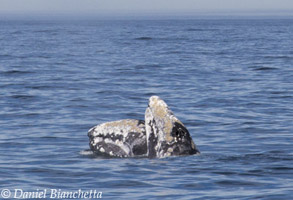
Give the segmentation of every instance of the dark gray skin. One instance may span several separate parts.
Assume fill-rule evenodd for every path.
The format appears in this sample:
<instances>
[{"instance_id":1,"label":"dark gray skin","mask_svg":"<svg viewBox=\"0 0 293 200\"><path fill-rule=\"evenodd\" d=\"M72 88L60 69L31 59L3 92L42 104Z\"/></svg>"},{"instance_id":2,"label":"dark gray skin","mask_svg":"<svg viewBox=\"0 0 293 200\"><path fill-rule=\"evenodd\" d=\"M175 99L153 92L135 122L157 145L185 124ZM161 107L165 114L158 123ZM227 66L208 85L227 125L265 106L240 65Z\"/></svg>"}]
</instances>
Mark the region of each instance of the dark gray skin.
<instances>
[{"instance_id":1,"label":"dark gray skin","mask_svg":"<svg viewBox=\"0 0 293 200\"><path fill-rule=\"evenodd\" d=\"M171 155L175 156L182 155L187 155L198 154L200 153L198 149L196 148L190 135L188 130L182 125L176 122L175 121L171 134L174 137L176 137L177 142L170 146L173 148L173 152Z\"/></svg>"}]
</instances>

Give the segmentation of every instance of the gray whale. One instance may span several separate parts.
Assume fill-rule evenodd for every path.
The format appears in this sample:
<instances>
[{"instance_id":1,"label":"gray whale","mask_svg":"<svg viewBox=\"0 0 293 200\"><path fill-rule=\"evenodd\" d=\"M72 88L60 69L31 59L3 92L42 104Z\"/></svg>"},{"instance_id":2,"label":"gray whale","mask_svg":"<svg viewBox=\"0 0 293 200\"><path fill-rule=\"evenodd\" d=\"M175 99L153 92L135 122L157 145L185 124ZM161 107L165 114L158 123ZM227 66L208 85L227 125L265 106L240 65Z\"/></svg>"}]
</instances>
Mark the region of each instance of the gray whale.
<instances>
[{"instance_id":1,"label":"gray whale","mask_svg":"<svg viewBox=\"0 0 293 200\"><path fill-rule=\"evenodd\" d=\"M111 122L103 123L92 128L88 131L89 141L90 139L89 146L93 152L99 155L118 157L140 157L159 158L173 156L199 154L199 151L193 141L187 129L184 125L173 113L165 102L157 96L150 97L148 106L145 113L145 121L141 120L127 119Z\"/></svg>"}]
</instances>

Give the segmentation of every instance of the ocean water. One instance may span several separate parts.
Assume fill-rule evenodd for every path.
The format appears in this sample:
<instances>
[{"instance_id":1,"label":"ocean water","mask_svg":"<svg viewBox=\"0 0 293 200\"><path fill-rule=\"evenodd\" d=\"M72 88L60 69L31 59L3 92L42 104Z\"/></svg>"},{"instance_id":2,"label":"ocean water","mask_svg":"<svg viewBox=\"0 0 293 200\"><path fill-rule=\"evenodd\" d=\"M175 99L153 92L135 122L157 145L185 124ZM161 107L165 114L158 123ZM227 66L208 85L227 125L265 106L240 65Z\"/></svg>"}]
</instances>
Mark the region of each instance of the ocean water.
<instances>
[{"instance_id":1,"label":"ocean water","mask_svg":"<svg viewBox=\"0 0 293 200\"><path fill-rule=\"evenodd\" d=\"M10 192L10 199L20 194L20 188L23 192L46 191L48 200L53 188L65 192L98 190L104 199L282 199L293 199L293 19L246 19L149 20L86 20L76 21L32 20L0 20L0 188L2 196ZM87 132L92 126L105 122L128 118L133 119L143 119L148 100L151 95L158 95L165 100L174 113L186 126L202 155L164 158L160 159L119 159L94 157L89 151Z\"/></svg>"}]
</instances>

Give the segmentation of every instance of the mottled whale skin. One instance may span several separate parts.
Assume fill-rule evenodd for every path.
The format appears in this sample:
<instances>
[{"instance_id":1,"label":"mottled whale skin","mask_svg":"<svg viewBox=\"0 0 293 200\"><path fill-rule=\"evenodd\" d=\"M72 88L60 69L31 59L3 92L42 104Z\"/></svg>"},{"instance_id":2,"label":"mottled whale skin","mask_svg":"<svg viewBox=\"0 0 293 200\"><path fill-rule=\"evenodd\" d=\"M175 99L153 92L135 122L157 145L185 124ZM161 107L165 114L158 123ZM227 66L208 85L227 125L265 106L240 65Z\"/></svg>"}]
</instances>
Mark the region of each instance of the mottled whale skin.
<instances>
[{"instance_id":1,"label":"mottled whale skin","mask_svg":"<svg viewBox=\"0 0 293 200\"><path fill-rule=\"evenodd\" d=\"M97 154L109 156L120 157L133 157L146 156L147 150L146 137L144 121L140 120L126 119L117 121L104 123L96 126L92 128L88 131L88 135L90 139L90 143L89 144L92 151Z\"/></svg>"},{"instance_id":2,"label":"mottled whale skin","mask_svg":"<svg viewBox=\"0 0 293 200\"><path fill-rule=\"evenodd\" d=\"M128 119L105 123L95 126L88 131L88 135L90 140L89 146L93 152L99 155L118 157L138 157L161 158L171 156L187 155L198 154L199 152L188 131L181 121L177 118L175 116L164 101L157 96L152 96L149 100L148 106L145 112L145 121L140 120Z\"/></svg>"},{"instance_id":3,"label":"mottled whale skin","mask_svg":"<svg viewBox=\"0 0 293 200\"><path fill-rule=\"evenodd\" d=\"M147 140L148 152L148 157L162 157L183 155L187 155L198 154L199 152L190 135L188 131L181 121L177 118L175 116L168 106L160 97L156 96L152 96L149 100L148 108L146 109L145 116L146 136Z\"/></svg>"}]
</instances>

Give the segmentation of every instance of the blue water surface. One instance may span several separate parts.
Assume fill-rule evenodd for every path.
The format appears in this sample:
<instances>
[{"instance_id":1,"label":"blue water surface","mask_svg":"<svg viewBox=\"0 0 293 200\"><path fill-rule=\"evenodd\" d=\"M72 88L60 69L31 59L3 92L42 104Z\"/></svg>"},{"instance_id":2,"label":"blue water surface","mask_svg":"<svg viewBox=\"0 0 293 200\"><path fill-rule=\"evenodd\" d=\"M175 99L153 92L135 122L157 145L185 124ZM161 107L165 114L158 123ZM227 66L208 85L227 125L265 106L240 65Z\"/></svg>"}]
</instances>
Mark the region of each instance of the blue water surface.
<instances>
[{"instance_id":1,"label":"blue water surface","mask_svg":"<svg viewBox=\"0 0 293 200\"><path fill-rule=\"evenodd\" d=\"M57 188L64 191L91 190L101 191L105 199L293 199L293 20L289 19L244 19L147 20L76 20L72 21L36 20L0 20L0 190L20 188L26 191L32 191ZM188 128L194 141L201 151L201 155L158 159L111 159L95 157L84 150L89 149L87 133L88 129L97 124L126 118L135 119L143 119L150 95L158 95L165 100L174 113Z\"/></svg>"}]
</instances>

